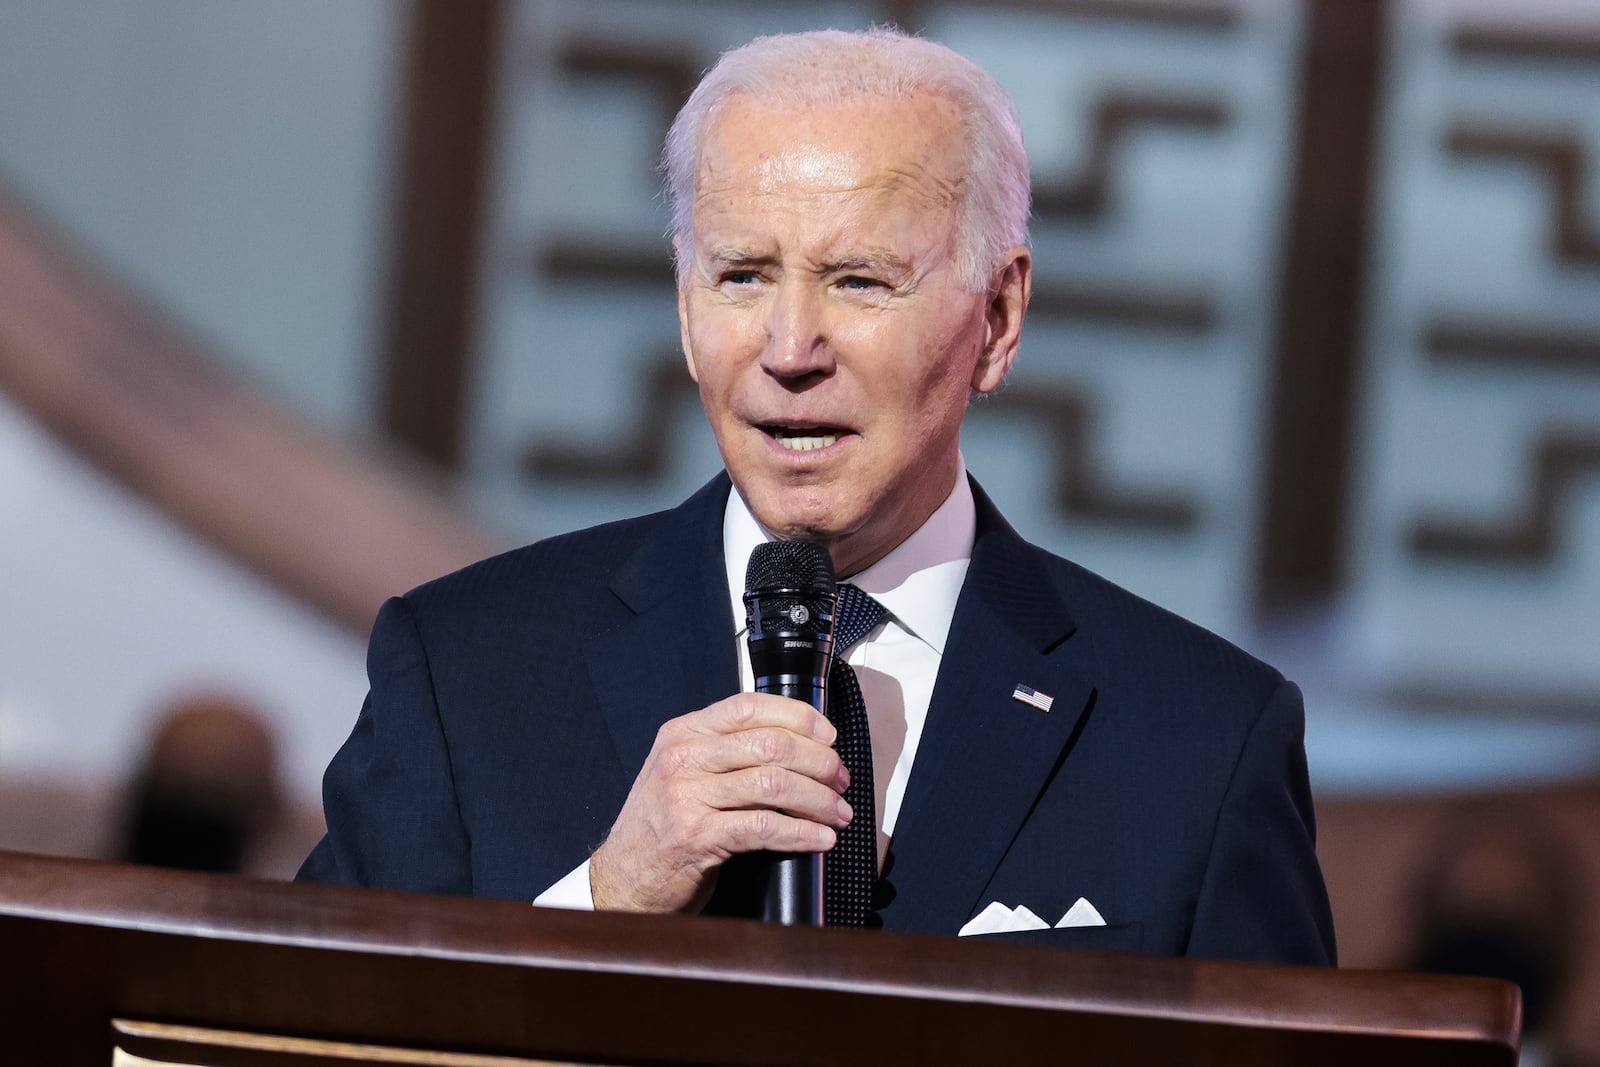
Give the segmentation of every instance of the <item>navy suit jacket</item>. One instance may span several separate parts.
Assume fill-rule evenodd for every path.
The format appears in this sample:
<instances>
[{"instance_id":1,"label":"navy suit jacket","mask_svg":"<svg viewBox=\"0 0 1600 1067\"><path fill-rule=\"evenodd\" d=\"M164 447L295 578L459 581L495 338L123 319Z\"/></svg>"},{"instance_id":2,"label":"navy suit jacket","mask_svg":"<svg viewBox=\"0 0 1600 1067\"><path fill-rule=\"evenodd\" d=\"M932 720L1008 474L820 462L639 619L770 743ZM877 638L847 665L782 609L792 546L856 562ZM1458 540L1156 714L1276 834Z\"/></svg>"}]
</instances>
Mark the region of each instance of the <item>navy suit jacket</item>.
<instances>
[{"instance_id":1,"label":"navy suit jacket","mask_svg":"<svg viewBox=\"0 0 1600 1067\"><path fill-rule=\"evenodd\" d=\"M1024 906L1053 923L1081 896L1092 903L1109 925L998 936L1016 940L1279 962L1333 963L1333 926L1317 860L1298 689L1224 640L1020 539L976 486L977 537L882 879L878 911L885 929L952 934L991 901ZM739 685L721 539L728 480L724 474L673 510L553 538L476 564L383 605L369 647L370 695L323 784L328 832L299 872L302 879L530 901L585 860L609 829L663 721L733 694ZM759 894L753 863L738 857L724 867L709 912L755 915ZM1048 714L1012 698L1019 682L1055 697Z\"/></svg>"}]
</instances>

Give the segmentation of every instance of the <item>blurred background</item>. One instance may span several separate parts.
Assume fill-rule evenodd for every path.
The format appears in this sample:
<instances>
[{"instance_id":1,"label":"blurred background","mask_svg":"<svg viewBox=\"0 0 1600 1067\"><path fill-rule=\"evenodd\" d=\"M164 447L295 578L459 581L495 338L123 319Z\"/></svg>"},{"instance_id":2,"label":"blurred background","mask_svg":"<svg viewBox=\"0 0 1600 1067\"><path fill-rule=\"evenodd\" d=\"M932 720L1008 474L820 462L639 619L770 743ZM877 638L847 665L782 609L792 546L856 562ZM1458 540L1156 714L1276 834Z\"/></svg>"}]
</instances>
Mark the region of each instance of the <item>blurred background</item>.
<instances>
[{"instance_id":1,"label":"blurred background","mask_svg":"<svg viewBox=\"0 0 1600 1067\"><path fill-rule=\"evenodd\" d=\"M1536 1054L1558 1063L1600 1062L1600 393L1600 5L1593 0L890 0L799 4L708 0L0 1L0 847L290 875L320 830L318 778L360 709L365 632L382 598L511 543L676 503L718 468L681 361L655 159L670 114L716 53L762 32L890 21L941 39L992 71L1018 100L1036 173L1036 292L1018 368L1001 396L974 409L964 444L969 466L1024 535L1210 627L1277 665L1304 687L1323 853L1346 965L1500 972L1524 984Z\"/></svg>"}]
</instances>

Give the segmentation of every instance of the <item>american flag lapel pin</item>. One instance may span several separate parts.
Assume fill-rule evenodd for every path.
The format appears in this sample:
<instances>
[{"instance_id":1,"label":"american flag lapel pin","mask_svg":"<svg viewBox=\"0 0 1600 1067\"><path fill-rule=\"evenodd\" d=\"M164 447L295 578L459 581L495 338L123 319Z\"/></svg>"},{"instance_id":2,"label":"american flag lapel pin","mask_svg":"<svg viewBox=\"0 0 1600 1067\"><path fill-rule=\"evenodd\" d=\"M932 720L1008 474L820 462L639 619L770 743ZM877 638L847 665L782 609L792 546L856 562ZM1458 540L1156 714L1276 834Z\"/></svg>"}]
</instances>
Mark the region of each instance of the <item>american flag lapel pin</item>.
<instances>
[{"instance_id":1,"label":"american flag lapel pin","mask_svg":"<svg viewBox=\"0 0 1600 1067\"><path fill-rule=\"evenodd\" d=\"M1047 694L1038 691L1030 686L1023 684L1017 684L1012 695L1014 699L1047 713L1051 710L1054 698Z\"/></svg>"}]
</instances>

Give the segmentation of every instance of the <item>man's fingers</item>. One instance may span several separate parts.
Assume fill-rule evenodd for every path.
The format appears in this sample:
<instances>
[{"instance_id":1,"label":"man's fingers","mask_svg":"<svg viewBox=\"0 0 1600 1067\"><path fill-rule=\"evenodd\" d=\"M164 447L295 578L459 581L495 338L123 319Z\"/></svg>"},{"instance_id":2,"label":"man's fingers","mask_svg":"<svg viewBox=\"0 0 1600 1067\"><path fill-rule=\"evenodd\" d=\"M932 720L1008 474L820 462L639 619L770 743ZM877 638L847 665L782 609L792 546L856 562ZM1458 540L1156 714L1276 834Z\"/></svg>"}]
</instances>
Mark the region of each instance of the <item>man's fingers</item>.
<instances>
[{"instance_id":1,"label":"man's fingers","mask_svg":"<svg viewBox=\"0 0 1600 1067\"><path fill-rule=\"evenodd\" d=\"M681 717L668 724L686 733L709 734L731 734L753 729L774 727L784 729L826 745L832 745L836 738L836 730L826 717L804 702L771 694L741 693L717 702L699 711Z\"/></svg>"},{"instance_id":2,"label":"man's fingers","mask_svg":"<svg viewBox=\"0 0 1600 1067\"><path fill-rule=\"evenodd\" d=\"M852 817L851 808L839 794L829 787L803 775L780 767L763 766L744 769L706 779L702 798L710 807L724 811L768 809L837 828L847 825Z\"/></svg>"},{"instance_id":3,"label":"man's fingers","mask_svg":"<svg viewBox=\"0 0 1600 1067\"><path fill-rule=\"evenodd\" d=\"M798 853L826 852L837 843L837 834L831 827L767 809L719 812L716 816L716 837L731 854L763 850Z\"/></svg>"},{"instance_id":4,"label":"man's fingers","mask_svg":"<svg viewBox=\"0 0 1600 1067\"><path fill-rule=\"evenodd\" d=\"M716 775L756 767L786 768L842 792L848 785L848 773L834 749L777 727L762 727L733 734L698 737L671 743L663 751L664 763L674 772Z\"/></svg>"},{"instance_id":5,"label":"man's fingers","mask_svg":"<svg viewBox=\"0 0 1600 1067\"><path fill-rule=\"evenodd\" d=\"M767 694L739 694L665 723L608 836L590 860L591 891L598 907L659 912L703 905L719 865L733 854L766 849L789 852L820 852L834 847L837 828L850 822L851 811L840 795L848 785L848 774L831 746L837 733L825 717L803 702Z\"/></svg>"},{"instance_id":6,"label":"man's fingers","mask_svg":"<svg viewBox=\"0 0 1600 1067\"><path fill-rule=\"evenodd\" d=\"M657 771L672 777L722 774L751 767L772 766L788 768L842 792L848 785L848 773L831 747L837 732L825 717L803 702L773 695L743 693L665 723L658 733L656 748Z\"/></svg>"}]
</instances>

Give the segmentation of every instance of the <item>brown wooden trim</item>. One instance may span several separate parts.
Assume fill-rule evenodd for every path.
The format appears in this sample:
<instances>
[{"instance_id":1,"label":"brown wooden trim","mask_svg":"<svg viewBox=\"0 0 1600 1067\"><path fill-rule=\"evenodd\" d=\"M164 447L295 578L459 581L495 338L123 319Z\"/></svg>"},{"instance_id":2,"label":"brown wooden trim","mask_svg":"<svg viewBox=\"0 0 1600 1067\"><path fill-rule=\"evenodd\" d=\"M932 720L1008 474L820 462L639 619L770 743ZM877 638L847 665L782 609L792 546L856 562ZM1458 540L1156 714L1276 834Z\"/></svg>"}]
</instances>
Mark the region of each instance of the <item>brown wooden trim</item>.
<instances>
[{"instance_id":1,"label":"brown wooden trim","mask_svg":"<svg viewBox=\"0 0 1600 1067\"><path fill-rule=\"evenodd\" d=\"M391 438L446 470L458 469L464 448L468 398L477 345L477 296L495 105L494 74L504 19L502 0L415 0L412 6L394 252L386 328L381 396L382 425Z\"/></svg>"},{"instance_id":2,"label":"brown wooden trim","mask_svg":"<svg viewBox=\"0 0 1600 1067\"><path fill-rule=\"evenodd\" d=\"M1477 59L1546 62L1569 64L1600 64L1600 35L1589 30L1571 27L1556 31L1544 29L1527 29L1518 27L1466 24L1456 28L1451 37L1451 48L1460 57Z\"/></svg>"},{"instance_id":3,"label":"brown wooden trim","mask_svg":"<svg viewBox=\"0 0 1600 1067\"><path fill-rule=\"evenodd\" d=\"M1236 29L1241 21L1240 11L1232 3L1191 0L1180 2L1169 0L993 0L988 6L1002 6L1018 10L1039 11L1079 18L1122 22L1215 32L1228 32Z\"/></svg>"},{"instance_id":4,"label":"brown wooden trim","mask_svg":"<svg viewBox=\"0 0 1600 1067\"><path fill-rule=\"evenodd\" d=\"M708 917L567 912L510 901L473 900L318 885L287 884L0 853L0 953L29 965L0 968L0 1002L9 1006L6 1052L71 1046L75 1054L18 1061L85 1064L112 1035L92 1032L95 1021L128 1018L320 1039L609 1063L769 1065L834 1062L846 1034L850 1063L901 1064L1032 1063L1047 1049L1093 1064L1174 1063L1499 1067L1516 1062L1520 998L1509 982L1178 958L850 929L793 927Z\"/></svg>"},{"instance_id":5,"label":"brown wooden trim","mask_svg":"<svg viewBox=\"0 0 1600 1067\"><path fill-rule=\"evenodd\" d=\"M664 143L671 121L696 86L706 65L696 55L673 47L642 41L621 43L608 39L577 39L563 45L558 61L562 76L572 80L591 78L639 83L658 111L658 130L656 146Z\"/></svg>"},{"instance_id":6,"label":"brown wooden trim","mask_svg":"<svg viewBox=\"0 0 1600 1067\"><path fill-rule=\"evenodd\" d=\"M1490 686L1439 681L1436 677L1401 678L1385 685L1378 697L1384 706L1422 712L1476 715L1503 721L1566 722L1582 725L1592 725L1600 708L1600 690L1553 690L1530 687Z\"/></svg>"},{"instance_id":7,"label":"brown wooden trim","mask_svg":"<svg viewBox=\"0 0 1600 1067\"><path fill-rule=\"evenodd\" d=\"M1533 167L1549 184L1553 197L1548 234L1549 252L1557 262L1585 266L1600 266L1600 233L1588 221L1585 207L1590 160L1577 133L1533 133L1520 129L1457 123L1445 134L1445 149L1455 159L1519 163Z\"/></svg>"},{"instance_id":8,"label":"brown wooden trim","mask_svg":"<svg viewBox=\"0 0 1600 1067\"><path fill-rule=\"evenodd\" d=\"M1013 422L1020 415L1034 419L1050 444L1054 503L1063 515L1097 524L1135 528L1170 534L1188 533L1199 524L1199 507L1190 499L1174 491L1133 492L1114 487L1106 474L1097 449L1096 406L1091 398L1074 389L1048 389L1036 386L1007 393L974 406L970 414L977 419L993 415Z\"/></svg>"},{"instance_id":9,"label":"brown wooden trim","mask_svg":"<svg viewBox=\"0 0 1600 1067\"><path fill-rule=\"evenodd\" d=\"M1532 497L1523 515L1506 525L1494 526L1425 518L1413 525L1409 538L1412 553L1419 557L1501 565L1545 563L1554 557L1559 547L1559 519L1577 482L1600 474L1600 437L1551 431L1539 442L1532 465Z\"/></svg>"},{"instance_id":10,"label":"brown wooden trim","mask_svg":"<svg viewBox=\"0 0 1600 1067\"><path fill-rule=\"evenodd\" d=\"M1441 364L1487 365L1511 368L1600 372L1600 332L1537 325L1450 317L1434 320L1425 328L1422 344L1430 359Z\"/></svg>"},{"instance_id":11,"label":"brown wooden trim","mask_svg":"<svg viewBox=\"0 0 1600 1067\"><path fill-rule=\"evenodd\" d=\"M535 254L532 265L535 274L556 283L575 284L602 283L608 285L624 284L649 286L671 292L675 287L668 240L617 242L557 234L549 239Z\"/></svg>"},{"instance_id":12,"label":"brown wooden trim","mask_svg":"<svg viewBox=\"0 0 1600 1067\"><path fill-rule=\"evenodd\" d=\"M365 633L382 599L490 553L499 543L459 516L449 500L414 473L404 475L394 463L356 454L229 381L194 341L75 263L0 192L0 391L106 473L222 552L358 633Z\"/></svg>"},{"instance_id":13,"label":"brown wooden trim","mask_svg":"<svg viewBox=\"0 0 1600 1067\"><path fill-rule=\"evenodd\" d=\"M1364 289L1371 226L1378 118L1380 112L1390 0L1309 0L1296 127L1299 131L1290 196L1266 450L1264 502L1255 603L1262 618L1324 606L1342 584L1346 565L1346 509L1356 410L1363 383L1361 355L1365 308Z\"/></svg>"},{"instance_id":14,"label":"brown wooden trim","mask_svg":"<svg viewBox=\"0 0 1600 1067\"><path fill-rule=\"evenodd\" d=\"M925 30L929 4L924 0L881 0L876 6L879 13L876 22L898 27L912 34L922 34Z\"/></svg>"},{"instance_id":15,"label":"brown wooden trim","mask_svg":"<svg viewBox=\"0 0 1600 1067\"><path fill-rule=\"evenodd\" d=\"M362 1042L332 1041L122 1019L113 1019L117 1050L161 1067L201 1064L205 1067L357 1067L364 1064L379 1067L581 1067L575 1062L382 1046Z\"/></svg>"},{"instance_id":16,"label":"brown wooden trim","mask_svg":"<svg viewBox=\"0 0 1600 1067\"><path fill-rule=\"evenodd\" d=\"M1217 316L1213 301L1204 294L1163 293L1104 285L1091 285L1041 281L1036 283L1028 308L1028 315L1035 324L1053 321L1066 324L1195 335L1207 334L1215 328Z\"/></svg>"},{"instance_id":17,"label":"brown wooden trim","mask_svg":"<svg viewBox=\"0 0 1600 1067\"><path fill-rule=\"evenodd\" d=\"M1198 0L1047 0L969 0L962 6L975 8L1035 12L1092 20L1121 22L1208 32L1231 32L1238 27L1242 15L1233 3ZM949 5L928 0L887 0L879 6L886 19L914 33L924 26L931 10Z\"/></svg>"},{"instance_id":18,"label":"brown wooden trim","mask_svg":"<svg viewBox=\"0 0 1600 1067\"><path fill-rule=\"evenodd\" d=\"M672 450L661 445L672 438L670 431L677 412L692 405L697 392L693 379L687 373L682 356L674 349L659 353L647 361L641 392L632 418L617 414L618 426L604 437L616 444L590 447L572 442L565 434L533 442L525 452L521 473L531 482L557 482L584 485L633 485L654 483L667 472Z\"/></svg>"},{"instance_id":19,"label":"brown wooden trim","mask_svg":"<svg viewBox=\"0 0 1600 1067\"><path fill-rule=\"evenodd\" d=\"M1213 100L1157 95L1116 93L1102 98L1095 107L1086 161L1080 172L1049 183L1034 182L1034 214L1044 221L1063 219L1090 221L1102 218L1111 207L1113 187L1112 174L1121 144L1135 131L1148 127L1216 132L1226 129L1233 119L1225 105Z\"/></svg>"}]
</instances>

